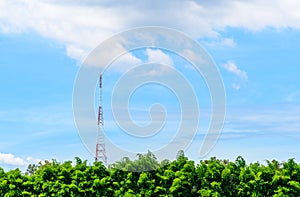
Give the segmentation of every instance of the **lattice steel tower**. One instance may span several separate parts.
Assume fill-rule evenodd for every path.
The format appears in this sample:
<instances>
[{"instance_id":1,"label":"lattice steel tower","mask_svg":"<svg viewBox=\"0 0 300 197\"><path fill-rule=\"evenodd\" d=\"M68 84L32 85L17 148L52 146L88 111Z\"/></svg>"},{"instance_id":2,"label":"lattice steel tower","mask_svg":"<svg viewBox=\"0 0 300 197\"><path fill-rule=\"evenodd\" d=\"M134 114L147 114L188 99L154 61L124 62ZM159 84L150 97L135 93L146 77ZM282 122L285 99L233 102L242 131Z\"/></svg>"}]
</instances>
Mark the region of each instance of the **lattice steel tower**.
<instances>
[{"instance_id":1,"label":"lattice steel tower","mask_svg":"<svg viewBox=\"0 0 300 197\"><path fill-rule=\"evenodd\" d=\"M97 137L96 146L95 161L102 161L104 165L107 165L107 159L105 146L104 129L103 113L102 106L102 74L100 74L99 83L99 101L98 114L98 118Z\"/></svg>"}]
</instances>

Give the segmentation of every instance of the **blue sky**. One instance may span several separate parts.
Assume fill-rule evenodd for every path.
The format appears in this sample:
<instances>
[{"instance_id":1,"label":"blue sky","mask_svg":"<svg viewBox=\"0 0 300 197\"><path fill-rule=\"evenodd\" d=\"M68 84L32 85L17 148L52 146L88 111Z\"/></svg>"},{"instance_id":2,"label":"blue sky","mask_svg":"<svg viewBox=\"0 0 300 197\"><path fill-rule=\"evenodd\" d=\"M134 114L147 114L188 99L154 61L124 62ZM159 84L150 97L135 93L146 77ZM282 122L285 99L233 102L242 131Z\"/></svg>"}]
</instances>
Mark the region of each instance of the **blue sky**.
<instances>
[{"instance_id":1,"label":"blue sky","mask_svg":"<svg viewBox=\"0 0 300 197\"><path fill-rule=\"evenodd\" d=\"M90 1L84 4L79 2L21 1L6 2L0 0L0 9L4 10L0 17L0 137L0 165L8 169L18 167L25 168L27 164L46 159L72 160L76 155L93 162L93 157L83 144L75 126L72 108L72 99L74 83L82 62L89 52L104 40L117 33L131 28L143 26L160 26L176 29L198 41L214 60L222 76L226 93L226 118L220 139L214 148L205 158L214 157L234 159L240 154L249 162L271 159L284 160L294 157L299 162L300 116L300 60L299 56L300 44L300 4L296 1L253 1L249 2L231 1L213 1L209 3L202 1L175 1L171 4L158 2L152 4L127 2L122 4ZM121 133L114 121L110 104L113 87L123 71L122 66L145 63L149 61L173 65L178 70L182 72L196 90L201 114L199 130L190 146L186 151L187 155L196 161L200 159L198 155L204 135L209 123L210 105L209 92L202 77L196 74L186 61L169 51L146 48L142 50L137 50L120 57L103 78L105 86L103 90L105 122L105 130L109 138L120 147L134 151L145 151L149 148L157 148L169 142L177 123L180 106L176 97L172 92L159 86L146 86L135 92L130 102L132 118L139 124L143 125L149 121L148 110L152 103L161 103L168 112L168 119L163 132L150 144L130 140L130 136Z\"/></svg>"}]
</instances>

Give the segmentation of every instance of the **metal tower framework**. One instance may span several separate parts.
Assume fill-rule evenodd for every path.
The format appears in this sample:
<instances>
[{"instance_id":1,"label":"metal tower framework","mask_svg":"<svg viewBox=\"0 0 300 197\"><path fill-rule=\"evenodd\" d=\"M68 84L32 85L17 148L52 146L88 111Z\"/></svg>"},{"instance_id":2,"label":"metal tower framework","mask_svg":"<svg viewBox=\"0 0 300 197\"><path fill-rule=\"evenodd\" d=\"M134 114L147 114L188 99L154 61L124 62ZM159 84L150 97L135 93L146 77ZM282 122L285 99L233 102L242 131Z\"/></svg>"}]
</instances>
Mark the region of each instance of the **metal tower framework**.
<instances>
[{"instance_id":1,"label":"metal tower framework","mask_svg":"<svg viewBox=\"0 0 300 197\"><path fill-rule=\"evenodd\" d=\"M97 137L96 146L95 161L102 161L104 165L107 165L107 159L105 146L104 129L103 113L102 106L102 74L100 74L99 83L99 101L98 114L98 118Z\"/></svg>"}]
</instances>

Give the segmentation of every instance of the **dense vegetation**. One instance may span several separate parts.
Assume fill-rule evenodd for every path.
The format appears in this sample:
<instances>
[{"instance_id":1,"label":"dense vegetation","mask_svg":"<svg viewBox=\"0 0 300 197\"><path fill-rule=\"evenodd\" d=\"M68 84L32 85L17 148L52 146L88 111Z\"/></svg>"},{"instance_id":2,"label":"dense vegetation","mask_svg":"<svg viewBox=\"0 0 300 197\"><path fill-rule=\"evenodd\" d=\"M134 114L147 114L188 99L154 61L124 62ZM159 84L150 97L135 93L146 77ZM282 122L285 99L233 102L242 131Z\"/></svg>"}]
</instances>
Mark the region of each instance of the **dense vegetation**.
<instances>
[{"instance_id":1,"label":"dense vegetation","mask_svg":"<svg viewBox=\"0 0 300 197\"><path fill-rule=\"evenodd\" d=\"M8 197L9 196L300 196L300 166L292 159L282 163L274 160L264 165L258 163L254 163L247 165L242 157L238 157L234 162L212 158L209 160L200 161L197 165L192 161L185 157L182 151L180 151L175 161L170 162L166 160L159 163L151 152L144 155L139 154L137 160L133 161L126 158L106 168L101 162L96 162L92 165L89 165L78 157L73 165L71 161L60 163L54 160L50 162L46 160L43 164L35 165L29 165L26 173L23 173L18 169L13 170L6 172L0 167L0 196ZM162 166L156 170L145 172L131 172L145 169L149 169L149 166L154 168Z\"/></svg>"}]
</instances>

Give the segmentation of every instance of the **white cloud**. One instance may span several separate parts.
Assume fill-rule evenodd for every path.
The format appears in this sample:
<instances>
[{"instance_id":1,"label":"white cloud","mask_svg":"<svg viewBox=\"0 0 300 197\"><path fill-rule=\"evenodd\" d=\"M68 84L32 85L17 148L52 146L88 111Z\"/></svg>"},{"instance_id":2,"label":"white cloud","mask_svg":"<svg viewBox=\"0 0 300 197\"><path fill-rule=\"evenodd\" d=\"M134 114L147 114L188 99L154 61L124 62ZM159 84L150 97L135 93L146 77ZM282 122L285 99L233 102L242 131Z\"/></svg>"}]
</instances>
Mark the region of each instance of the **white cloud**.
<instances>
[{"instance_id":1,"label":"white cloud","mask_svg":"<svg viewBox=\"0 0 300 197\"><path fill-rule=\"evenodd\" d=\"M229 61L226 63L221 65L224 69L233 74L244 80L247 80L248 76L247 78L247 73L244 71L239 69L234 62L230 61Z\"/></svg>"},{"instance_id":2,"label":"white cloud","mask_svg":"<svg viewBox=\"0 0 300 197\"><path fill-rule=\"evenodd\" d=\"M0 18L0 30L5 33L35 31L44 37L53 39L58 41L65 45L68 53L71 57L82 60L87 55L89 51L106 38L119 29L123 29L123 22L129 14L120 14L124 12L119 8L111 9L108 7L81 5L63 4L47 1L27 0L21 0L19 1L0 1L0 7L1 11ZM121 15L114 14L115 11Z\"/></svg>"},{"instance_id":3,"label":"white cloud","mask_svg":"<svg viewBox=\"0 0 300 197\"><path fill-rule=\"evenodd\" d=\"M13 154L5 153L0 153L0 163L3 164L10 165L19 166L23 166L27 165L27 162L23 159L19 157L14 156Z\"/></svg>"},{"instance_id":4,"label":"white cloud","mask_svg":"<svg viewBox=\"0 0 300 197\"><path fill-rule=\"evenodd\" d=\"M160 66L148 67L144 67L141 73L138 74L142 75L148 75L153 76L165 74L170 73L171 69L173 65L173 61L172 58L161 50L159 49L153 49L147 48L146 51L147 59L143 62L146 63L156 63L162 65Z\"/></svg>"},{"instance_id":5,"label":"white cloud","mask_svg":"<svg viewBox=\"0 0 300 197\"><path fill-rule=\"evenodd\" d=\"M19 167L26 166L29 164L36 163L40 163L38 162L42 161L42 160L34 158L29 156L25 159L18 157L10 153L1 153L0 151L0 164L16 166L21 166Z\"/></svg>"},{"instance_id":6,"label":"white cloud","mask_svg":"<svg viewBox=\"0 0 300 197\"><path fill-rule=\"evenodd\" d=\"M146 53L148 57L148 58L147 62L156 63L158 63L171 66L173 65L173 62L170 56L169 56L162 51L158 49L148 49L150 48L146 49Z\"/></svg>"},{"instance_id":7,"label":"white cloud","mask_svg":"<svg viewBox=\"0 0 300 197\"><path fill-rule=\"evenodd\" d=\"M236 90L240 90L241 88L241 83L243 83L247 81L248 77L246 72L238 68L236 64L232 61L228 61L227 63L221 65L224 69L230 73L234 74L237 78L236 77L235 82L231 84L231 87Z\"/></svg>"},{"instance_id":8,"label":"white cloud","mask_svg":"<svg viewBox=\"0 0 300 197\"><path fill-rule=\"evenodd\" d=\"M156 63L169 66L173 66L173 62L172 58L161 50L159 49L153 49L147 48L145 51L146 59L143 60L138 58L132 53L127 53L122 55L115 60L110 66L108 70L108 71L119 72L123 73L139 65L147 63ZM141 75L155 75L164 73L169 71L169 68L163 66L159 68L161 69L156 69L156 70L151 67L145 67L142 73L138 73Z\"/></svg>"},{"instance_id":9,"label":"white cloud","mask_svg":"<svg viewBox=\"0 0 300 197\"><path fill-rule=\"evenodd\" d=\"M96 1L92 0L86 1L72 1L67 0L63 1L33 0L18 0L10 1L0 0L0 32L7 33L16 33L34 31L47 38L53 39L61 43L66 47L67 53L70 57L81 60L95 47L101 42L115 33L130 28L140 26L164 26L180 30L190 35L195 38L200 38L204 36L220 38L219 30L220 31L227 27L240 27L255 31L268 27L281 28L289 27L294 28L300 28L300 1L292 0L258 1L260 0L246 1L233 0L231 1L184 1L176 0L171 2L159 1L140 1L136 2L126 1L119 2L113 1ZM221 43L229 45L234 45L234 41L227 38L221 39Z\"/></svg>"},{"instance_id":10,"label":"white cloud","mask_svg":"<svg viewBox=\"0 0 300 197\"><path fill-rule=\"evenodd\" d=\"M123 73L134 67L143 63L141 59L138 58L131 53L127 53L123 55L122 55L115 60L110 66L109 69L110 71L119 72Z\"/></svg>"}]
</instances>

